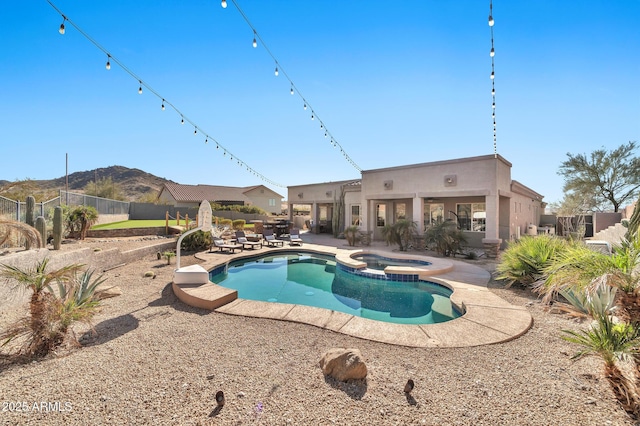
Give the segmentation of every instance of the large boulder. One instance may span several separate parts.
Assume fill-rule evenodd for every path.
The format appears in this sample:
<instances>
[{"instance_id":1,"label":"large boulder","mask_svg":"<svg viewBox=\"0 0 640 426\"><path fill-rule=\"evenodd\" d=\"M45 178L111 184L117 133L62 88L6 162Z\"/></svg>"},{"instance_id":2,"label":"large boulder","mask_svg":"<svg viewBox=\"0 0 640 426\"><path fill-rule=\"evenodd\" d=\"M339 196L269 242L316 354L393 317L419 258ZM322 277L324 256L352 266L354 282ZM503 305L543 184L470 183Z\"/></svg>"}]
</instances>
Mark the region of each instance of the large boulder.
<instances>
[{"instance_id":1,"label":"large boulder","mask_svg":"<svg viewBox=\"0 0 640 426\"><path fill-rule=\"evenodd\" d=\"M363 360L362 353L357 349L333 348L324 353L320 361L320 366L324 374L332 377L340 381L346 381L352 379L362 379L366 377L367 373L367 368Z\"/></svg>"}]
</instances>

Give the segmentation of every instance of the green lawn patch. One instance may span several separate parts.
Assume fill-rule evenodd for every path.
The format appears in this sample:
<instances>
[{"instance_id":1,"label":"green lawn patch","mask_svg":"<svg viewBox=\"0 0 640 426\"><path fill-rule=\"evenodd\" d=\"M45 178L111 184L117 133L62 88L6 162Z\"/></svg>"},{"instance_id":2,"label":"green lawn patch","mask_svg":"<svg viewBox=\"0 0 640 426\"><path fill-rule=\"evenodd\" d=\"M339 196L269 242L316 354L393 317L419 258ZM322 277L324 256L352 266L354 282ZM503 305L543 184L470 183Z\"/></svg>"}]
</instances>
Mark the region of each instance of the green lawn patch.
<instances>
[{"instance_id":1,"label":"green lawn patch","mask_svg":"<svg viewBox=\"0 0 640 426\"><path fill-rule=\"evenodd\" d=\"M138 228L159 227L163 227L166 225L166 221L161 219L162 220L130 220L98 225L94 226L90 229L95 230L121 229ZM177 221L175 220L169 220L169 226L177 226ZM180 225L184 226L186 221L180 220Z\"/></svg>"}]
</instances>

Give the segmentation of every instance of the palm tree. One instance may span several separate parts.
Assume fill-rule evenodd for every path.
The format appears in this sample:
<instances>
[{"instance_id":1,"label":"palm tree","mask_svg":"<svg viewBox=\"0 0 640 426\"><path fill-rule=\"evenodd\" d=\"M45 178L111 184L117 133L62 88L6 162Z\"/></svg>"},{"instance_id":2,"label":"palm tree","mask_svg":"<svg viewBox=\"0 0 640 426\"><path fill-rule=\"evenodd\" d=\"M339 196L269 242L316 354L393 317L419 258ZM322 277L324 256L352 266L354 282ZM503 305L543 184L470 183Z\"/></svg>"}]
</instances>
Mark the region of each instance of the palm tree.
<instances>
[{"instance_id":1,"label":"palm tree","mask_svg":"<svg viewBox=\"0 0 640 426\"><path fill-rule=\"evenodd\" d=\"M427 245L434 247L436 252L445 256L454 255L460 250L463 243L466 243L466 238L455 222L451 221L444 221L431 225L425 232L425 238Z\"/></svg>"},{"instance_id":2,"label":"palm tree","mask_svg":"<svg viewBox=\"0 0 640 426\"><path fill-rule=\"evenodd\" d=\"M583 348L572 358L576 359L593 354L600 357L604 360L604 373L616 397L626 411L634 415L638 414L640 406L634 384L625 377L615 361L638 357L640 342L640 327L631 324L623 323L615 324L607 314L597 316L597 324L588 330L579 332L568 330L563 330L563 339L579 345Z\"/></svg>"},{"instance_id":3,"label":"palm tree","mask_svg":"<svg viewBox=\"0 0 640 426\"><path fill-rule=\"evenodd\" d=\"M23 326L8 330L3 336L8 340L25 333L29 334L25 349L27 353L38 356L46 354L54 345L54 338L51 334L50 319L52 302L55 298L52 286L55 282L59 285L69 282L83 265L77 264L72 264L56 270L48 272L47 267L49 260L46 258L36 263L35 267L30 269L21 269L15 266L0 264L0 276L8 280L14 280L22 291L32 291L29 306L30 315L27 323L22 322Z\"/></svg>"},{"instance_id":4,"label":"palm tree","mask_svg":"<svg viewBox=\"0 0 640 426\"><path fill-rule=\"evenodd\" d=\"M68 223L71 225L70 228L77 232L80 240L84 240L86 238L86 234L89 229L98 219L98 211L94 207L88 206L79 206L70 212L68 219Z\"/></svg>"},{"instance_id":5,"label":"palm tree","mask_svg":"<svg viewBox=\"0 0 640 426\"><path fill-rule=\"evenodd\" d=\"M25 223L13 220L0 219L0 246L12 240L11 237L17 235L25 239L27 247L42 247L42 241L40 233L33 227Z\"/></svg>"},{"instance_id":6,"label":"palm tree","mask_svg":"<svg viewBox=\"0 0 640 426\"><path fill-rule=\"evenodd\" d=\"M417 223L406 219L401 219L391 225L385 225L382 230L382 234L386 241L389 245L398 244L400 251L406 251L408 248L412 239L416 235L417 229Z\"/></svg>"}]
</instances>

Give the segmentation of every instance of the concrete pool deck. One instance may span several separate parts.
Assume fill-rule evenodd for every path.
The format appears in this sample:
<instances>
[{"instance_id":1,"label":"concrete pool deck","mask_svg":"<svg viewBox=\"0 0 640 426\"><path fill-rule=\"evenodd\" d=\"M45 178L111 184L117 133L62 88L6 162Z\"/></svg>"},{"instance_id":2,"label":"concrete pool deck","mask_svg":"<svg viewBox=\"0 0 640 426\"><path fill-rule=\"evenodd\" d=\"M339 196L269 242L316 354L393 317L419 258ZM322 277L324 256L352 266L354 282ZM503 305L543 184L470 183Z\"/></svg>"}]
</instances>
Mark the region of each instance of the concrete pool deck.
<instances>
[{"instance_id":1,"label":"concrete pool deck","mask_svg":"<svg viewBox=\"0 0 640 426\"><path fill-rule=\"evenodd\" d=\"M211 283L197 285L173 284L174 293L182 301L192 306L213 310L221 313L297 322L307 324L364 339L391 344L413 347L465 347L501 343L517 338L527 332L534 322L526 307L512 305L489 290L487 285L491 278L489 272L479 267L461 261L424 256L416 252L409 252L410 257L418 257L432 262L433 266L419 274L454 290L451 296L452 302L465 312L463 316L447 322L435 324L410 325L381 322L322 308L238 299L237 292ZM195 255L204 262L203 267L208 270L235 259L280 251L300 250L331 254L343 259L360 250L389 255L391 248L385 246L361 247L348 247L345 241L323 235L303 234L304 246L290 246L286 242L283 248L267 248L247 250L233 254L214 252L203 252ZM401 258L407 254L393 252L393 256Z\"/></svg>"}]
</instances>

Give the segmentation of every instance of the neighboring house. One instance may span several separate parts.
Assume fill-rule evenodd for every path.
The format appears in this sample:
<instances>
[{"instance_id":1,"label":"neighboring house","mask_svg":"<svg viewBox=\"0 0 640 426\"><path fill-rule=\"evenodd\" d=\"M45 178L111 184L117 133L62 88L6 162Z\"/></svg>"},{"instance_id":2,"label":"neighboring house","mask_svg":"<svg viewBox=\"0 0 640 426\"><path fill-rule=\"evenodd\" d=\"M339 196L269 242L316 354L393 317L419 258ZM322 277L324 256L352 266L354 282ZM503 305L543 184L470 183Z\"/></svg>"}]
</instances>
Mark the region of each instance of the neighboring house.
<instances>
[{"instance_id":1,"label":"neighboring house","mask_svg":"<svg viewBox=\"0 0 640 426\"><path fill-rule=\"evenodd\" d=\"M417 222L419 235L431 224L447 220L455 220L466 235L470 247L483 247L493 250L505 246L507 241L526 233L528 225L537 225L544 210L543 196L518 182L511 179L511 164L501 156L489 155L363 171L359 180L322 183L288 187L289 216L291 217L293 203L310 205L312 219L318 232L329 232L339 216L343 229L352 225L358 225L362 231L370 232L374 240L381 240L383 227L400 219L406 219ZM343 210L334 215L335 208Z\"/></svg>"},{"instance_id":2,"label":"neighboring house","mask_svg":"<svg viewBox=\"0 0 640 426\"><path fill-rule=\"evenodd\" d=\"M223 205L248 205L259 207L272 214L281 214L281 201L283 196L262 185L246 187L237 187L206 185L185 185L173 183L166 183L158 196L158 202L172 205L178 207L198 208L202 200L205 200Z\"/></svg>"}]
</instances>

